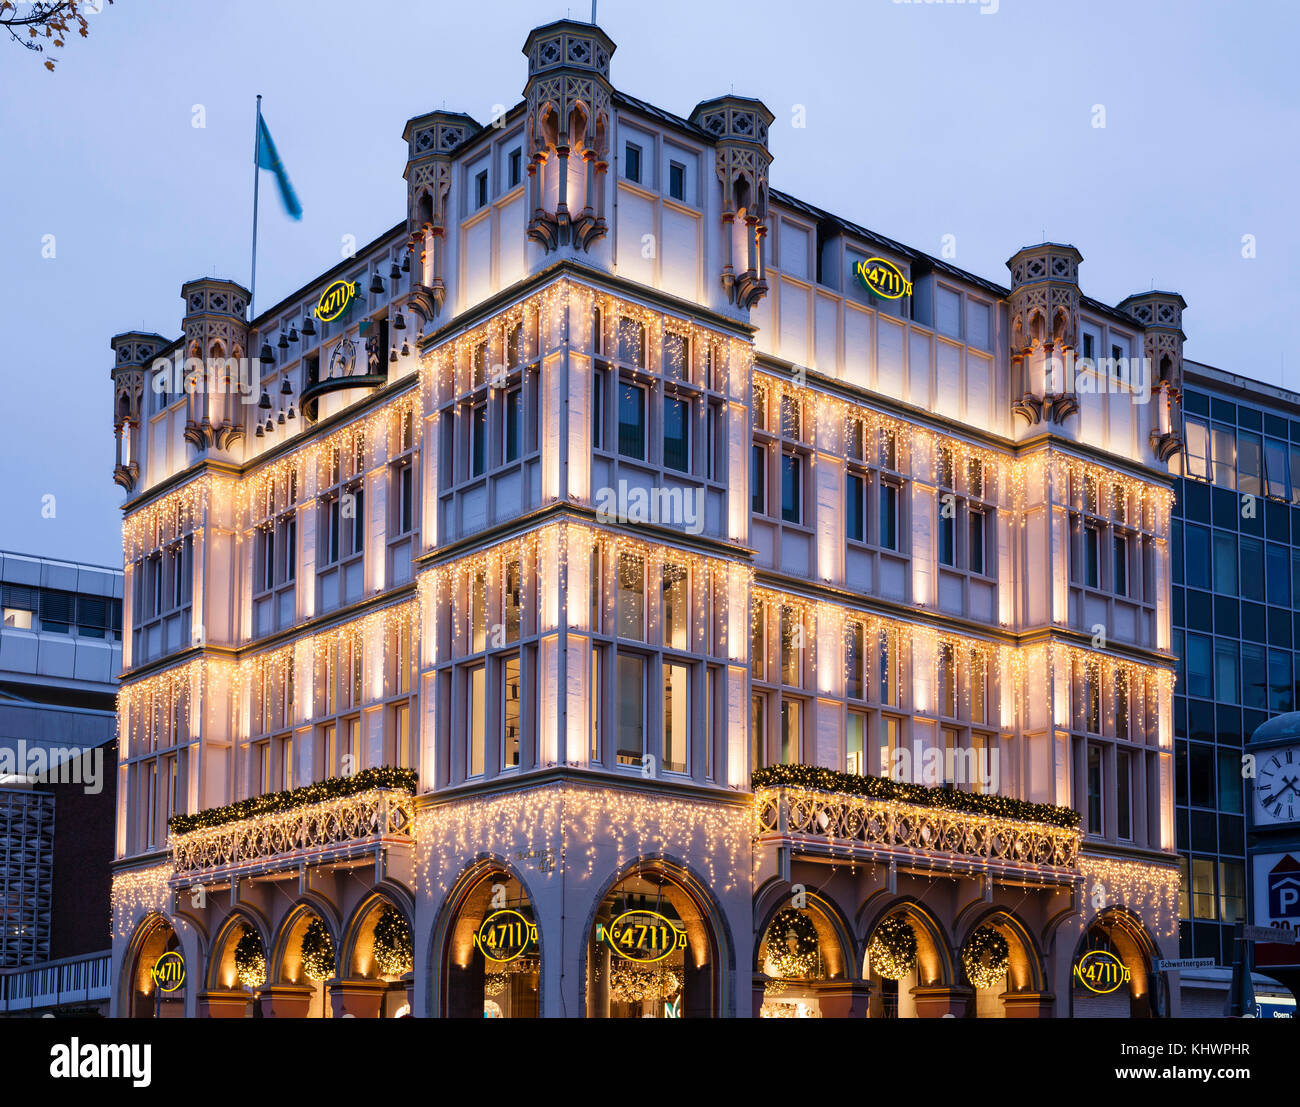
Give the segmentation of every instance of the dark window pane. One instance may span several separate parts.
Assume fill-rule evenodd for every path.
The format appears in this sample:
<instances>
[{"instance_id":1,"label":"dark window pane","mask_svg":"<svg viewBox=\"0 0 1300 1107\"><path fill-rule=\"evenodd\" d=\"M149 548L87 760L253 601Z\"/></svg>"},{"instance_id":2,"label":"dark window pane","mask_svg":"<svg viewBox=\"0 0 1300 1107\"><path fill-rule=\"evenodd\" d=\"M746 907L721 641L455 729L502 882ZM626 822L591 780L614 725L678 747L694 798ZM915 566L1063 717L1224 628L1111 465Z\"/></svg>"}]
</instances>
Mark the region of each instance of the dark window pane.
<instances>
[{"instance_id":1,"label":"dark window pane","mask_svg":"<svg viewBox=\"0 0 1300 1107\"><path fill-rule=\"evenodd\" d=\"M800 457L783 453L782 458L782 517L786 522L802 523L801 506L802 480L802 469Z\"/></svg>"},{"instance_id":2,"label":"dark window pane","mask_svg":"<svg viewBox=\"0 0 1300 1107\"><path fill-rule=\"evenodd\" d=\"M864 513L865 481L860 475L850 474L847 478L846 532L848 539L861 542L865 540Z\"/></svg>"},{"instance_id":3,"label":"dark window pane","mask_svg":"<svg viewBox=\"0 0 1300 1107\"><path fill-rule=\"evenodd\" d=\"M664 466L679 471L689 471L690 407L687 402L669 397L665 400L664 411Z\"/></svg>"},{"instance_id":4,"label":"dark window pane","mask_svg":"<svg viewBox=\"0 0 1300 1107\"><path fill-rule=\"evenodd\" d=\"M645 428L646 394L644 389L630 384L624 384L621 390L619 400L619 453L640 460L645 459Z\"/></svg>"}]
</instances>

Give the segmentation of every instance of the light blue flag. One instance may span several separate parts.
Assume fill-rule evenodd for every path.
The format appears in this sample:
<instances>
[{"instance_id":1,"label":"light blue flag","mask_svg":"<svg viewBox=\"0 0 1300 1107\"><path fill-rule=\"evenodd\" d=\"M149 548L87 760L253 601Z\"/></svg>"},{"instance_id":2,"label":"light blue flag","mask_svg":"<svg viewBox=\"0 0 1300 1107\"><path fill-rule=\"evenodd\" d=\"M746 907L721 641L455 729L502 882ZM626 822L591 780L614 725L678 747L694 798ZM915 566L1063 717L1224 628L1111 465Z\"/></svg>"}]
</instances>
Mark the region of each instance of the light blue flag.
<instances>
[{"instance_id":1,"label":"light blue flag","mask_svg":"<svg viewBox=\"0 0 1300 1107\"><path fill-rule=\"evenodd\" d=\"M257 164L260 169L270 170L276 178L281 198L287 212L293 219L298 220L302 218L302 208L289 180L263 117L258 116L259 129L257 156Z\"/></svg>"}]
</instances>

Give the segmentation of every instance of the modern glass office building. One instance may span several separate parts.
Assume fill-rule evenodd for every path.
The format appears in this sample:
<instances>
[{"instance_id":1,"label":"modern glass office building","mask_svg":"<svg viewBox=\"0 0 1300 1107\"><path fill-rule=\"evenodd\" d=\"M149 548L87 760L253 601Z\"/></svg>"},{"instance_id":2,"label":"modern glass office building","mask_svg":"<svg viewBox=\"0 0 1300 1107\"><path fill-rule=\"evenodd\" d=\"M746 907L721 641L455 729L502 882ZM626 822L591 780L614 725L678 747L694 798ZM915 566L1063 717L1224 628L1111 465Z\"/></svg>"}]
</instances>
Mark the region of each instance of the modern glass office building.
<instances>
[{"instance_id":1,"label":"modern glass office building","mask_svg":"<svg viewBox=\"0 0 1300 1107\"><path fill-rule=\"evenodd\" d=\"M1174 651L1181 658L1175 695L1176 789L1176 840L1181 859L1180 940L1182 956L1212 957L1225 966L1234 960L1232 924L1246 919L1245 804L1251 800L1242 775L1243 742L1269 717L1294 710L1300 698L1300 615L1296 609L1300 573L1300 395L1185 360L1184 420L1186 451L1183 456L1172 530Z\"/></svg>"}]
</instances>

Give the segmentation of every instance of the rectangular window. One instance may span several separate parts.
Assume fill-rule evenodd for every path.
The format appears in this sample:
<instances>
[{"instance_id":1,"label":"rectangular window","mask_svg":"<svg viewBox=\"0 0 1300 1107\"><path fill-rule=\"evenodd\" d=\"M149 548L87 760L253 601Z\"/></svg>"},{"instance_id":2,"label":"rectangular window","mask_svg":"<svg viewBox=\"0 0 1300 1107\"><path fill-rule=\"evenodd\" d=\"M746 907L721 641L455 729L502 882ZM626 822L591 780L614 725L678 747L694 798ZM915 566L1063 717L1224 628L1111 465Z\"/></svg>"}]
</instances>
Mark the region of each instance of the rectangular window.
<instances>
[{"instance_id":1,"label":"rectangular window","mask_svg":"<svg viewBox=\"0 0 1300 1107\"><path fill-rule=\"evenodd\" d=\"M685 166L675 162L670 162L669 173L669 191L670 197L679 201L684 201L685 175Z\"/></svg>"},{"instance_id":2,"label":"rectangular window","mask_svg":"<svg viewBox=\"0 0 1300 1107\"><path fill-rule=\"evenodd\" d=\"M867 771L865 758L868 724L867 716L863 713L850 711L847 717L845 772L856 775L866 775Z\"/></svg>"},{"instance_id":3,"label":"rectangular window","mask_svg":"<svg viewBox=\"0 0 1300 1107\"><path fill-rule=\"evenodd\" d=\"M687 401L671 397L664 397L664 435L663 462L665 467L684 472L688 472L690 468L690 425L691 405Z\"/></svg>"},{"instance_id":4,"label":"rectangular window","mask_svg":"<svg viewBox=\"0 0 1300 1107\"><path fill-rule=\"evenodd\" d=\"M618 688L616 700L619 720L617 760L618 764L640 766L644 756L644 661L640 656L620 654L617 660Z\"/></svg>"},{"instance_id":5,"label":"rectangular window","mask_svg":"<svg viewBox=\"0 0 1300 1107\"><path fill-rule=\"evenodd\" d=\"M1239 814L1243 812L1243 785L1241 773L1241 753L1230 750L1219 750L1217 755L1218 759L1218 811Z\"/></svg>"},{"instance_id":6,"label":"rectangular window","mask_svg":"<svg viewBox=\"0 0 1300 1107\"><path fill-rule=\"evenodd\" d=\"M1188 695L1210 699L1214 698L1211 652L1211 639L1203 635L1188 633L1185 640L1185 667Z\"/></svg>"},{"instance_id":7,"label":"rectangular window","mask_svg":"<svg viewBox=\"0 0 1300 1107\"><path fill-rule=\"evenodd\" d=\"M1273 439L1266 439L1264 449L1265 488L1268 496L1284 500L1289 498L1289 482L1287 452L1287 444Z\"/></svg>"},{"instance_id":8,"label":"rectangular window","mask_svg":"<svg viewBox=\"0 0 1300 1107\"><path fill-rule=\"evenodd\" d=\"M617 614L619 637L645 640L645 561L642 556L620 552L618 569Z\"/></svg>"},{"instance_id":9,"label":"rectangular window","mask_svg":"<svg viewBox=\"0 0 1300 1107\"><path fill-rule=\"evenodd\" d=\"M1130 770L1130 753L1126 751L1118 751L1116 755L1116 791L1117 835L1119 839L1127 841L1132 839L1132 816Z\"/></svg>"},{"instance_id":10,"label":"rectangular window","mask_svg":"<svg viewBox=\"0 0 1300 1107\"><path fill-rule=\"evenodd\" d=\"M751 624L750 644L751 672L752 677L757 680L764 680L766 671L766 609L762 601L755 600Z\"/></svg>"},{"instance_id":11,"label":"rectangular window","mask_svg":"<svg viewBox=\"0 0 1300 1107\"><path fill-rule=\"evenodd\" d=\"M508 156L509 176L509 186L512 188L520 184L522 179L522 153L521 149L517 148L509 152Z\"/></svg>"},{"instance_id":12,"label":"rectangular window","mask_svg":"<svg viewBox=\"0 0 1300 1107\"><path fill-rule=\"evenodd\" d=\"M505 461L509 463L518 459L521 452L521 437L523 414L523 387L516 387L507 392L505 397L504 426Z\"/></svg>"},{"instance_id":13,"label":"rectangular window","mask_svg":"<svg viewBox=\"0 0 1300 1107\"><path fill-rule=\"evenodd\" d=\"M687 740L690 716L689 709L689 668L684 664L665 663L663 667L663 740L662 751L665 770L682 773L687 771Z\"/></svg>"},{"instance_id":14,"label":"rectangular window","mask_svg":"<svg viewBox=\"0 0 1300 1107\"><path fill-rule=\"evenodd\" d=\"M1267 709L1268 701L1268 686L1265 650L1263 646L1242 641L1241 646L1242 702L1244 706L1257 709Z\"/></svg>"},{"instance_id":15,"label":"rectangular window","mask_svg":"<svg viewBox=\"0 0 1300 1107\"><path fill-rule=\"evenodd\" d=\"M1085 526L1083 532L1084 558L1084 583L1086 587L1096 588L1100 587L1100 542L1101 538L1099 528L1091 526Z\"/></svg>"},{"instance_id":16,"label":"rectangular window","mask_svg":"<svg viewBox=\"0 0 1300 1107\"><path fill-rule=\"evenodd\" d=\"M780 616L780 663L782 683L795 687L802 687L802 668L804 640L804 628L795 609L783 605Z\"/></svg>"},{"instance_id":17,"label":"rectangular window","mask_svg":"<svg viewBox=\"0 0 1300 1107\"><path fill-rule=\"evenodd\" d=\"M802 522L801 500L802 490L802 470L801 457L783 452L782 457L782 520L798 524Z\"/></svg>"},{"instance_id":18,"label":"rectangular window","mask_svg":"<svg viewBox=\"0 0 1300 1107\"><path fill-rule=\"evenodd\" d=\"M625 163L624 174L626 179L633 182L639 183L641 179L641 157L642 151L640 146L629 142L625 148Z\"/></svg>"},{"instance_id":19,"label":"rectangular window","mask_svg":"<svg viewBox=\"0 0 1300 1107\"><path fill-rule=\"evenodd\" d=\"M891 483L882 481L880 485L880 547L893 551L898 550L899 514L899 488Z\"/></svg>"},{"instance_id":20,"label":"rectangular window","mask_svg":"<svg viewBox=\"0 0 1300 1107\"><path fill-rule=\"evenodd\" d=\"M471 413L471 426L470 461L471 477L477 477L485 473L487 454L487 408L485 404L480 404L473 407Z\"/></svg>"},{"instance_id":21,"label":"rectangular window","mask_svg":"<svg viewBox=\"0 0 1300 1107\"><path fill-rule=\"evenodd\" d=\"M864 512L865 496L865 479L860 475L850 473L847 477L846 487L847 491L846 532L849 541L865 542L865 516Z\"/></svg>"},{"instance_id":22,"label":"rectangular window","mask_svg":"<svg viewBox=\"0 0 1300 1107\"><path fill-rule=\"evenodd\" d=\"M1266 595L1267 603L1289 607L1291 602L1291 589L1290 552L1288 548L1275 543L1269 543L1266 548Z\"/></svg>"},{"instance_id":23,"label":"rectangular window","mask_svg":"<svg viewBox=\"0 0 1300 1107\"><path fill-rule=\"evenodd\" d=\"M503 721L504 725L503 740L503 767L510 768L517 767L520 762L521 704L521 660L518 656L506 660L503 667Z\"/></svg>"},{"instance_id":24,"label":"rectangular window","mask_svg":"<svg viewBox=\"0 0 1300 1107\"><path fill-rule=\"evenodd\" d=\"M1235 534L1217 530L1213 533L1214 587L1215 591L1229 595L1235 595L1237 591L1237 539Z\"/></svg>"},{"instance_id":25,"label":"rectangular window","mask_svg":"<svg viewBox=\"0 0 1300 1107\"><path fill-rule=\"evenodd\" d=\"M523 590L521 561L518 557L505 561L502 602L505 622L504 628L506 641L511 642L517 641L521 631L523 611Z\"/></svg>"},{"instance_id":26,"label":"rectangular window","mask_svg":"<svg viewBox=\"0 0 1300 1107\"><path fill-rule=\"evenodd\" d=\"M624 381L620 390L618 415L619 423L619 454L639 460L645 460L646 430L646 389Z\"/></svg>"},{"instance_id":27,"label":"rectangular window","mask_svg":"<svg viewBox=\"0 0 1300 1107\"><path fill-rule=\"evenodd\" d=\"M969 568L972 573L985 575L986 545L986 516L984 512L972 508L969 512L968 521L969 543Z\"/></svg>"},{"instance_id":28,"label":"rectangular window","mask_svg":"<svg viewBox=\"0 0 1300 1107\"><path fill-rule=\"evenodd\" d=\"M1206 424L1198 420L1188 417L1185 421L1186 448L1185 465L1186 475L1205 480L1209 478L1209 460L1210 452L1209 429Z\"/></svg>"},{"instance_id":29,"label":"rectangular window","mask_svg":"<svg viewBox=\"0 0 1300 1107\"><path fill-rule=\"evenodd\" d=\"M690 648L689 632L690 618L688 569L684 566L665 562L663 569L661 622L664 647L684 651Z\"/></svg>"},{"instance_id":30,"label":"rectangular window","mask_svg":"<svg viewBox=\"0 0 1300 1107\"><path fill-rule=\"evenodd\" d=\"M1221 861L1219 865L1220 889L1220 921L1226 924L1233 924L1246 921L1244 867L1242 863Z\"/></svg>"},{"instance_id":31,"label":"rectangular window","mask_svg":"<svg viewBox=\"0 0 1300 1107\"><path fill-rule=\"evenodd\" d=\"M1099 746L1089 743L1087 749L1087 808L1088 816L1087 833L1097 835L1104 833L1103 814L1102 770L1102 752Z\"/></svg>"},{"instance_id":32,"label":"rectangular window","mask_svg":"<svg viewBox=\"0 0 1300 1107\"><path fill-rule=\"evenodd\" d=\"M1238 490L1244 494L1260 496L1263 491L1261 445L1260 435L1240 431L1238 435Z\"/></svg>"},{"instance_id":33,"label":"rectangular window","mask_svg":"<svg viewBox=\"0 0 1300 1107\"><path fill-rule=\"evenodd\" d=\"M327 723L321 729L317 775L320 780L329 778L337 774L337 735L335 723Z\"/></svg>"},{"instance_id":34,"label":"rectangular window","mask_svg":"<svg viewBox=\"0 0 1300 1107\"><path fill-rule=\"evenodd\" d=\"M802 702L797 700L783 699L781 707L781 762L787 764L797 763L801 760Z\"/></svg>"},{"instance_id":35,"label":"rectangular window","mask_svg":"<svg viewBox=\"0 0 1300 1107\"><path fill-rule=\"evenodd\" d=\"M987 662L984 654L973 648L969 654L968 682L970 701L970 717L972 722L986 722L987 700Z\"/></svg>"},{"instance_id":36,"label":"rectangular window","mask_svg":"<svg viewBox=\"0 0 1300 1107\"><path fill-rule=\"evenodd\" d=\"M956 500L950 493L940 498L938 526L939 532L939 545L938 558L941 565L956 566Z\"/></svg>"},{"instance_id":37,"label":"rectangular window","mask_svg":"<svg viewBox=\"0 0 1300 1107\"><path fill-rule=\"evenodd\" d=\"M475 183L475 188L476 208L482 208L488 203L488 175L486 169L476 174Z\"/></svg>"},{"instance_id":38,"label":"rectangular window","mask_svg":"<svg viewBox=\"0 0 1300 1107\"><path fill-rule=\"evenodd\" d=\"M1128 537L1122 534L1114 534L1113 576L1113 590L1117 596L1128 596Z\"/></svg>"},{"instance_id":39,"label":"rectangular window","mask_svg":"<svg viewBox=\"0 0 1300 1107\"><path fill-rule=\"evenodd\" d=\"M766 766L766 696L759 694L754 694L751 701L751 770Z\"/></svg>"},{"instance_id":40,"label":"rectangular window","mask_svg":"<svg viewBox=\"0 0 1300 1107\"><path fill-rule=\"evenodd\" d=\"M1264 546L1259 540L1242 534L1239 539L1240 547L1240 589L1242 598L1262 602L1264 598Z\"/></svg>"},{"instance_id":41,"label":"rectangular window","mask_svg":"<svg viewBox=\"0 0 1300 1107\"><path fill-rule=\"evenodd\" d=\"M1212 477L1214 484L1231 489L1236 487L1236 442L1234 428L1216 424L1212 426L1211 437L1212 461L1213 468Z\"/></svg>"},{"instance_id":42,"label":"rectangular window","mask_svg":"<svg viewBox=\"0 0 1300 1107\"><path fill-rule=\"evenodd\" d=\"M864 628L861 623L851 622L848 626L848 632L846 638L846 695L853 699L865 699L865 651Z\"/></svg>"},{"instance_id":43,"label":"rectangular window","mask_svg":"<svg viewBox=\"0 0 1300 1107\"><path fill-rule=\"evenodd\" d=\"M391 714L391 726L392 730L390 745L392 759L389 763L399 767L411 767L410 718L410 703L403 702L394 705Z\"/></svg>"},{"instance_id":44,"label":"rectangular window","mask_svg":"<svg viewBox=\"0 0 1300 1107\"><path fill-rule=\"evenodd\" d=\"M469 716L467 729L468 743L467 776L481 776L485 770L486 740L486 674L485 667L481 665L470 670L467 707Z\"/></svg>"},{"instance_id":45,"label":"rectangular window","mask_svg":"<svg viewBox=\"0 0 1300 1107\"><path fill-rule=\"evenodd\" d=\"M1194 919L1216 920L1218 916L1216 911L1215 860L1195 858L1192 861L1192 911Z\"/></svg>"},{"instance_id":46,"label":"rectangular window","mask_svg":"<svg viewBox=\"0 0 1300 1107\"><path fill-rule=\"evenodd\" d=\"M767 514L766 479L766 448L759 444L753 444L751 454L751 509L755 514L763 515Z\"/></svg>"},{"instance_id":47,"label":"rectangular window","mask_svg":"<svg viewBox=\"0 0 1300 1107\"><path fill-rule=\"evenodd\" d=\"M593 646L591 654L590 695L591 717L590 760L593 765L600 765L602 753L601 735L602 731L602 688L601 683L604 666L602 660L605 655L605 647Z\"/></svg>"},{"instance_id":48,"label":"rectangular window","mask_svg":"<svg viewBox=\"0 0 1300 1107\"><path fill-rule=\"evenodd\" d=\"M594 374L593 385L592 410L592 443L593 449L602 450L606 448L604 431L605 419L605 408L608 383L608 369L597 369Z\"/></svg>"},{"instance_id":49,"label":"rectangular window","mask_svg":"<svg viewBox=\"0 0 1300 1107\"><path fill-rule=\"evenodd\" d=\"M939 713L943 716L951 718L957 715L957 680L955 647L950 643L941 643L938 652Z\"/></svg>"},{"instance_id":50,"label":"rectangular window","mask_svg":"<svg viewBox=\"0 0 1300 1107\"><path fill-rule=\"evenodd\" d=\"M1239 702L1239 669L1238 642L1220 638L1215 641L1215 678L1216 696L1219 702L1235 704Z\"/></svg>"},{"instance_id":51,"label":"rectangular window","mask_svg":"<svg viewBox=\"0 0 1300 1107\"><path fill-rule=\"evenodd\" d=\"M899 706L899 639L897 630L888 630L881 633L879 648L879 702L893 706Z\"/></svg>"}]
</instances>

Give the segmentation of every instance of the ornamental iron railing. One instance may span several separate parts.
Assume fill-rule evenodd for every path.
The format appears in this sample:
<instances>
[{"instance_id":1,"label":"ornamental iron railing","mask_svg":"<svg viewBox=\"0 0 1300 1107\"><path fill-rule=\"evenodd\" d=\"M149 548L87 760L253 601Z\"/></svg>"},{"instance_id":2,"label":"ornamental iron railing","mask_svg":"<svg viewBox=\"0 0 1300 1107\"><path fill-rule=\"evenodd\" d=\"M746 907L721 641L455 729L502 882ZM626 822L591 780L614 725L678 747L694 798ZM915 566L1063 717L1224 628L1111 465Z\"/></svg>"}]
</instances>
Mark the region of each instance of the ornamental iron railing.
<instances>
[{"instance_id":1,"label":"ornamental iron railing","mask_svg":"<svg viewBox=\"0 0 1300 1107\"><path fill-rule=\"evenodd\" d=\"M265 870L300 861L325 861L367 852L382 843L410 843L413 820L413 797L402 790L376 788L350 795L169 836L175 878Z\"/></svg>"},{"instance_id":2,"label":"ornamental iron railing","mask_svg":"<svg viewBox=\"0 0 1300 1107\"><path fill-rule=\"evenodd\" d=\"M1077 877L1080 839L1078 830L1040 823L854 795L789 787L758 788L754 794L755 838L788 840L798 852L902 861L913 859L925 864L941 863L962 870L987 870L1036 876L1058 875L1064 882Z\"/></svg>"}]
</instances>

